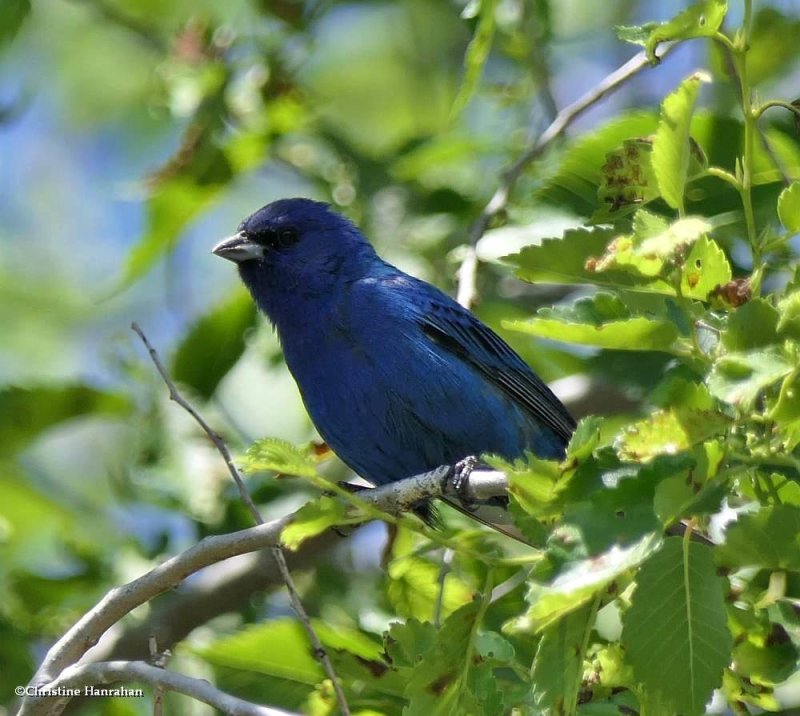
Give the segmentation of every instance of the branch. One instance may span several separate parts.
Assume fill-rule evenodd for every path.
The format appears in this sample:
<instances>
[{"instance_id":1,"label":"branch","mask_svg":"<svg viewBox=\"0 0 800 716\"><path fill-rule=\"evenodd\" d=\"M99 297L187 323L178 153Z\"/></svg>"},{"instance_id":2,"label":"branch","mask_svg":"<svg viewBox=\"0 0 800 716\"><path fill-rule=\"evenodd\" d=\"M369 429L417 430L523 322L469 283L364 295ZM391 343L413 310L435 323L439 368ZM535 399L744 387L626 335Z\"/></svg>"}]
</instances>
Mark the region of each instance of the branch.
<instances>
[{"instance_id":1,"label":"branch","mask_svg":"<svg viewBox=\"0 0 800 716\"><path fill-rule=\"evenodd\" d=\"M140 661L111 661L93 663L69 667L54 681L39 690L30 690L30 697L46 705L49 714L59 714L74 695L93 696L91 687L121 682L133 682L142 683L180 693L207 704L230 716L295 716L287 711L254 704L221 691L206 681L172 672Z\"/></svg>"},{"instance_id":2,"label":"branch","mask_svg":"<svg viewBox=\"0 0 800 716\"><path fill-rule=\"evenodd\" d=\"M264 524L264 520L252 499L241 475L224 440L208 424L178 390L161 361L157 352L135 321L131 327L139 336L147 349L154 364L168 388L170 399L177 403L193 417L214 444L224 461L232 478L237 486L241 497L257 524ZM282 548L277 543L271 547L272 553L287 589L292 606L310 639L315 657L321 664L327 676L331 681L343 716L351 716L341 683L325 650L308 617L288 568Z\"/></svg>"},{"instance_id":3,"label":"branch","mask_svg":"<svg viewBox=\"0 0 800 716\"><path fill-rule=\"evenodd\" d=\"M283 529L292 521L294 514L230 534L207 537L184 552L176 555L130 583L110 590L97 605L83 616L50 650L30 683L30 687L42 688L57 679L59 674L80 660L108 629L134 609L162 593L172 589L189 576L205 567L235 556L277 546ZM409 507L421 499L445 496L456 496L448 467L441 467L432 471L359 493L358 499L387 513ZM477 501L506 494L507 480L502 472L476 470L469 477L460 494ZM27 696L23 700L19 715L52 714L51 703Z\"/></svg>"},{"instance_id":4,"label":"branch","mask_svg":"<svg viewBox=\"0 0 800 716\"><path fill-rule=\"evenodd\" d=\"M498 187L482 212L471 227L468 238L468 251L458 271L458 283L457 300L462 306L471 307L476 295L475 284L478 260L476 247L478 242L488 228L493 218L506 207L515 184L529 164L542 155L549 146L583 113L651 64L647 57L646 53L642 50L624 64L609 74L594 87L578 99L560 111L548 127L523 152L503 173ZM666 56L677 43L664 43L659 60Z\"/></svg>"}]
</instances>

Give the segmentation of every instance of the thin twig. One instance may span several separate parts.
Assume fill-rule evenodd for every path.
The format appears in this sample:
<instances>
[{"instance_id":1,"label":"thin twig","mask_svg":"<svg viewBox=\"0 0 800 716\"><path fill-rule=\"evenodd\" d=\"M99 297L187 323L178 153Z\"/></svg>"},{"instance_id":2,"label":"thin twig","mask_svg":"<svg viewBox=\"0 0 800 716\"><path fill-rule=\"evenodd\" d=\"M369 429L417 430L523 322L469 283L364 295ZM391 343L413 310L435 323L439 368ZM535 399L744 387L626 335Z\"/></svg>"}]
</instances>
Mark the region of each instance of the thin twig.
<instances>
[{"instance_id":1,"label":"thin twig","mask_svg":"<svg viewBox=\"0 0 800 716\"><path fill-rule=\"evenodd\" d=\"M151 359L167 387L169 392L169 398L189 413L207 435L223 458L228 470L238 489L242 500L249 510L257 524L263 524L264 521L252 499L224 440L204 419L197 411L182 395L178 390L162 362L157 352L137 323L133 322L131 326L132 330L137 333L147 349Z\"/></svg>"},{"instance_id":2,"label":"thin twig","mask_svg":"<svg viewBox=\"0 0 800 716\"><path fill-rule=\"evenodd\" d=\"M251 513L256 524L263 525L264 521L250 494L225 442L219 434L213 430L198 412L182 395L175 385L156 351L138 324L134 322L131 327L138 335L147 349L152 360L168 389L170 398L190 414L200 426L215 446L222 457L239 491L241 498ZM305 629L310 640L315 658L320 662L332 684L342 716L350 716L350 710L341 683L325 650L303 606L280 545L276 543L271 550L287 589L293 609Z\"/></svg>"},{"instance_id":3,"label":"thin twig","mask_svg":"<svg viewBox=\"0 0 800 716\"><path fill-rule=\"evenodd\" d=\"M254 704L221 691L204 680L190 677L163 669L141 661L110 661L75 665L68 668L55 680L39 690L35 698L47 704L49 714L59 714L74 696L92 696L92 687L122 682L131 682L148 684L159 690L165 689L180 693L207 704L230 716L297 716L283 710Z\"/></svg>"},{"instance_id":4,"label":"thin twig","mask_svg":"<svg viewBox=\"0 0 800 716\"><path fill-rule=\"evenodd\" d=\"M475 283L477 268L477 243L488 228L493 218L506 207L515 184L529 164L542 155L552 142L561 136L576 119L587 110L651 64L644 51L636 54L624 64L609 74L594 87L578 99L560 111L551 123L502 174L498 187L482 212L470 228L467 253L458 272L458 283L457 300L462 306L471 307L476 295ZM676 44L664 42L659 59L663 59Z\"/></svg>"}]
</instances>

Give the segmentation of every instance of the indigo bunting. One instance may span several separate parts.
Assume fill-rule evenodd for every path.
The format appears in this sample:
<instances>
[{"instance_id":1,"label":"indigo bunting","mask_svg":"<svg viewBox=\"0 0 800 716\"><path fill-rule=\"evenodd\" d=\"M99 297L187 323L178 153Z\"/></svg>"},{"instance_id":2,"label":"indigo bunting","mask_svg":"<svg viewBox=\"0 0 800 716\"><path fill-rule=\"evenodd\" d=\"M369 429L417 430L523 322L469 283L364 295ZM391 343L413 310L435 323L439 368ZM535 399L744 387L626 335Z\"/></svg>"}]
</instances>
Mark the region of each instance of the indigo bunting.
<instances>
[{"instance_id":1,"label":"indigo bunting","mask_svg":"<svg viewBox=\"0 0 800 716\"><path fill-rule=\"evenodd\" d=\"M437 288L407 274L381 259L357 227L323 203L297 197L268 204L243 221L236 234L213 247L214 254L237 263L240 276L256 303L277 330L287 365L299 388L307 411L323 439L348 466L374 486L392 482L482 453L494 453L513 460L529 450L541 458L561 459L575 425L573 418L545 384L503 340L474 315Z\"/></svg>"}]
</instances>

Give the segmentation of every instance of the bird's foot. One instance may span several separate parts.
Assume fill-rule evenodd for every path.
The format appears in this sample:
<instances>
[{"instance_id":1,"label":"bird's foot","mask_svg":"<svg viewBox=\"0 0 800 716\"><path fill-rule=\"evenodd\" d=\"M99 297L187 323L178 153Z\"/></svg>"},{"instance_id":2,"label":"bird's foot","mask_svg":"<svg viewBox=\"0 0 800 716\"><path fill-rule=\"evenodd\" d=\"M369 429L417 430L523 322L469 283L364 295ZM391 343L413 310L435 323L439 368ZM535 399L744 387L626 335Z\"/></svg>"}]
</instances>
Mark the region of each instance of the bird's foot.
<instances>
[{"instance_id":1,"label":"bird's foot","mask_svg":"<svg viewBox=\"0 0 800 716\"><path fill-rule=\"evenodd\" d=\"M471 497L469 479L471 474L479 464L479 459L475 456L468 456L453 465L446 475L452 489L463 506L468 509L472 509L475 505L475 501Z\"/></svg>"}]
</instances>

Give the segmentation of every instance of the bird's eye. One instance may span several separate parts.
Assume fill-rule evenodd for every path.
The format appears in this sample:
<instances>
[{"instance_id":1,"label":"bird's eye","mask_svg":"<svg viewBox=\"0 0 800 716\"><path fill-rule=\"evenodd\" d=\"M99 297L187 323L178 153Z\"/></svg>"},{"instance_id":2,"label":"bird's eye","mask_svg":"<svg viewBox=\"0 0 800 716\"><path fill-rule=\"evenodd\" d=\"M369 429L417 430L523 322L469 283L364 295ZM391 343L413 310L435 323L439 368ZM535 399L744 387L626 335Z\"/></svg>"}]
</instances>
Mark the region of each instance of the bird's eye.
<instances>
[{"instance_id":1,"label":"bird's eye","mask_svg":"<svg viewBox=\"0 0 800 716\"><path fill-rule=\"evenodd\" d=\"M283 248L287 247L295 243L298 239L298 234L296 230L292 228L285 228L278 231L277 242L278 247Z\"/></svg>"}]
</instances>

